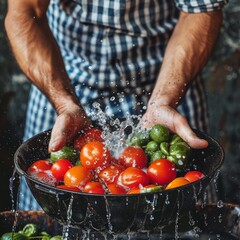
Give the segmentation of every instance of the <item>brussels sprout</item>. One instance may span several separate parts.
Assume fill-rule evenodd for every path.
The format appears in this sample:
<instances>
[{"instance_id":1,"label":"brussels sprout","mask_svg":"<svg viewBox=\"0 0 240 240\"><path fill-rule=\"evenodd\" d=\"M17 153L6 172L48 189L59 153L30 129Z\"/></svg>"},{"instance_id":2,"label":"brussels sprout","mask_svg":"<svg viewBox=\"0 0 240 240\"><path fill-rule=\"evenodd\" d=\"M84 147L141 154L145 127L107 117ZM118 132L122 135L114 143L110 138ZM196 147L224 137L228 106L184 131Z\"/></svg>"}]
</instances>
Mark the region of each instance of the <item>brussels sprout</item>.
<instances>
[{"instance_id":1,"label":"brussels sprout","mask_svg":"<svg viewBox=\"0 0 240 240\"><path fill-rule=\"evenodd\" d=\"M173 156L178 156L178 155L182 156L187 155L187 154L190 150L190 148L187 143L183 142L179 142L175 144L170 146L169 150L169 154Z\"/></svg>"},{"instance_id":2,"label":"brussels sprout","mask_svg":"<svg viewBox=\"0 0 240 240\"><path fill-rule=\"evenodd\" d=\"M169 160L175 163L178 168L183 168L186 164L188 160L188 158L190 151L190 147L186 144L188 143L183 142L179 142L175 144L170 146L170 150L169 151L170 155L168 157Z\"/></svg>"},{"instance_id":3,"label":"brussels sprout","mask_svg":"<svg viewBox=\"0 0 240 240\"><path fill-rule=\"evenodd\" d=\"M174 134L170 142L170 145L173 145L179 142L184 142L182 138L176 134Z\"/></svg>"},{"instance_id":4,"label":"brussels sprout","mask_svg":"<svg viewBox=\"0 0 240 240\"><path fill-rule=\"evenodd\" d=\"M153 141L152 141L148 142L148 144L146 146L146 150L151 152L155 152L155 151L159 150L159 146L157 142Z\"/></svg>"},{"instance_id":5,"label":"brussels sprout","mask_svg":"<svg viewBox=\"0 0 240 240\"><path fill-rule=\"evenodd\" d=\"M9 232L4 234L3 234L0 239L1 240L26 240L29 238L20 233L16 232L17 233Z\"/></svg>"},{"instance_id":6,"label":"brussels sprout","mask_svg":"<svg viewBox=\"0 0 240 240\"><path fill-rule=\"evenodd\" d=\"M70 146L64 146L63 148L58 151L54 152L51 152L50 157L50 158L53 163L55 162L59 159L65 158L72 161L77 160L75 159L79 158L79 151L74 148Z\"/></svg>"},{"instance_id":7,"label":"brussels sprout","mask_svg":"<svg viewBox=\"0 0 240 240\"><path fill-rule=\"evenodd\" d=\"M154 161L159 159L166 158L166 156L161 152L163 151L159 150L157 151L152 154L150 163L154 162Z\"/></svg>"},{"instance_id":8,"label":"brussels sprout","mask_svg":"<svg viewBox=\"0 0 240 240\"><path fill-rule=\"evenodd\" d=\"M152 140L156 141L157 143L166 142L169 140L170 132L165 126L158 124L156 125L151 128L149 133Z\"/></svg>"},{"instance_id":9,"label":"brussels sprout","mask_svg":"<svg viewBox=\"0 0 240 240\"><path fill-rule=\"evenodd\" d=\"M145 147L146 145L149 141L149 131L147 130L141 130L137 132L136 132L131 135L127 141L127 144L131 146L134 146Z\"/></svg>"},{"instance_id":10,"label":"brussels sprout","mask_svg":"<svg viewBox=\"0 0 240 240\"><path fill-rule=\"evenodd\" d=\"M161 143L160 144L160 150L161 150L163 154L168 155L169 155L169 143L167 142L163 142Z\"/></svg>"},{"instance_id":11,"label":"brussels sprout","mask_svg":"<svg viewBox=\"0 0 240 240\"><path fill-rule=\"evenodd\" d=\"M38 228L36 224L28 224L26 225L25 225L22 231L24 235L28 237L37 235L38 233Z\"/></svg>"}]
</instances>

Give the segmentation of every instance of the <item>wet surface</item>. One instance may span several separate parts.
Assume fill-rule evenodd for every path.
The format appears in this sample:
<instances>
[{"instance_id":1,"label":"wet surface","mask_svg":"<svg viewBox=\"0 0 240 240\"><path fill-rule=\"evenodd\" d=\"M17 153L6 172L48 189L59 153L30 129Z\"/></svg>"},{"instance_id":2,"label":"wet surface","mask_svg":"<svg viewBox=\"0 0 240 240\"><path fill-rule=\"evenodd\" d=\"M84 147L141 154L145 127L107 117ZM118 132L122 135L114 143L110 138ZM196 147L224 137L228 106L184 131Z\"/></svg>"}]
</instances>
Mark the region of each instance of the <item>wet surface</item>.
<instances>
[{"instance_id":1,"label":"wet surface","mask_svg":"<svg viewBox=\"0 0 240 240\"><path fill-rule=\"evenodd\" d=\"M240 203L240 182L239 178L240 170L240 159L239 155L240 145L240 49L240 13L239 0L232 0L224 11L225 18L221 34L213 54L202 75L206 83L210 117L210 129L209 134L219 140L225 151L225 162L220 173L218 193L219 198L225 202L229 202ZM11 208L11 203L9 187L9 179L11 176L13 168L13 155L20 143L23 133L25 114L29 88L29 83L24 75L22 75L13 58L7 42L4 30L4 17L6 13L7 4L5 0L0 0L0 162L2 169L6 169L0 176L0 192L6 193L1 199L1 203L0 210L6 210Z\"/></svg>"}]
</instances>

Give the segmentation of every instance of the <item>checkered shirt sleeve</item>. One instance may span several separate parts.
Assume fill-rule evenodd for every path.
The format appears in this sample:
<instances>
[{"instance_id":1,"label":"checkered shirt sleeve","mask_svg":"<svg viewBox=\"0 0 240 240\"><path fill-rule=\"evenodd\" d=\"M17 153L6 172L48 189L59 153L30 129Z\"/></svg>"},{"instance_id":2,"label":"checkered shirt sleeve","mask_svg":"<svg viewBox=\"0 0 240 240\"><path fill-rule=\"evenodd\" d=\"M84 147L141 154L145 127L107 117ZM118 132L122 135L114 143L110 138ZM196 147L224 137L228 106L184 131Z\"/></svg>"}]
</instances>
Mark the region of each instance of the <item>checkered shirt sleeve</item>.
<instances>
[{"instance_id":1,"label":"checkered shirt sleeve","mask_svg":"<svg viewBox=\"0 0 240 240\"><path fill-rule=\"evenodd\" d=\"M175 0L176 5L179 10L184 12L193 13L209 12L222 9L226 4L227 4L228 0Z\"/></svg>"}]
</instances>

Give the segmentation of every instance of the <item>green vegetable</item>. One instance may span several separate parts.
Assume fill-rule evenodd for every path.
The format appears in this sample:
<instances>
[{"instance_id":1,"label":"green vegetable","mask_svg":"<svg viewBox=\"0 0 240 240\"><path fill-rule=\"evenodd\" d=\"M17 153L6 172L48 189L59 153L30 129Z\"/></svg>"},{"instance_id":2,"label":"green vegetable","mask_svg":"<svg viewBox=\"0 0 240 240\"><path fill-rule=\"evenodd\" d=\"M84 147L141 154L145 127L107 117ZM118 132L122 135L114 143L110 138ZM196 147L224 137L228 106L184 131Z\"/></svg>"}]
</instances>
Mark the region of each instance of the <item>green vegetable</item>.
<instances>
[{"instance_id":1,"label":"green vegetable","mask_svg":"<svg viewBox=\"0 0 240 240\"><path fill-rule=\"evenodd\" d=\"M52 240L61 240L62 238L62 236L58 235L60 236L55 236L49 239Z\"/></svg>"},{"instance_id":2,"label":"green vegetable","mask_svg":"<svg viewBox=\"0 0 240 240\"><path fill-rule=\"evenodd\" d=\"M5 233L2 235L0 240L26 240L29 238L20 233L16 232L17 233L7 232L9 233Z\"/></svg>"},{"instance_id":3,"label":"green vegetable","mask_svg":"<svg viewBox=\"0 0 240 240\"><path fill-rule=\"evenodd\" d=\"M158 143L164 142L168 142L170 136L170 132L165 126L158 124L156 125L154 125L150 130L149 134L152 140L156 141Z\"/></svg>"},{"instance_id":4,"label":"green vegetable","mask_svg":"<svg viewBox=\"0 0 240 240\"><path fill-rule=\"evenodd\" d=\"M82 164L80 160L80 159L75 162L75 166L82 166Z\"/></svg>"},{"instance_id":5,"label":"green vegetable","mask_svg":"<svg viewBox=\"0 0 240 240\"><path fill-rule=\"evenodd\" d=\"M32 236L36 236L38 233L38 229L36 224L32 224L28 223L30 224L25 225L22 231L24 235L28 237Z\"/></svg>"},{"instance_id":6,"label":"green vegetable","mask_svg":"<svg viewBox=\"0 0 240 240\"><path fill-rule=\"evenodd\" d=\"M127 144L131 146L134 146L145 147L146 145L149 141L149 131L147 130L140 130L140 131L133 133L127 141Z\"/></svg>"},{"instance_id":7,"label":"green vegetable","mask_svg":"<svg viewBox=\"0 0 240 240\"><path fill-rule=\"evenodd\" d=\"M169 150L169 154L168 159L176 164L177 167L183 168L186 164L188 160L188 158L190 151L191 148L189 147L187 143L183 142L178 142L175 144L170 146Z\"/></svg>"},{"instance_id":8,"label":"green vegetable","mask_svg":"<svg viewBox=\"0 0 240 240\"><path fill-rule=\"evenodd\" d=\"M173 145L179 142L184 142L182 138L176 134L174 134L170 142L170 145Z\"/></svg>"},{"instance_id":9,"label":"green vegetable","mask_svg":"<svg viewBox=\"0 0 240 240\"><path fill-rule=\"evenodd\" d=\"M163 187L161 186L157 186L149 188L144 188L139 191L142 193L150 193L158 191L163 190Z\"/></svg>"},{"instance_id":10,"label":"green vegetable","mask_svg":"<svg viewBox=\"0 0 240 240\"><path fill-rule=\"evenodd\" d=\"M163 154L168 155L169 155L169 143L167 142L163 142L161 143L160 144L160 150L161 150Z\"/></svg>"},{"instance_id":11,"label":"green vegetable","mask_svg":"<svg viewBox=\"0 0 240 240\"><path fill-rule=\"evenodd\" d=\"M50 158L53 163L60 159L65 158L69 160L74 161L78 158L79 158L79 151L74 148L70 146L64 146L63 148L58 151L54 152L51 152L50 157Z\"/></svg>"},{"instance_id":12,"label":"green vegetable","mask_svg":"<svg viewBox=\"0 0 240 240\"><path fill-rule=\"evenodd\" d=\"M150 152L154 152L158 150L159 150L159 144L158 143L154 141L152 141L148 142L148 144L146 146L146 150Z\"/></svg>"},{"instance_id":13,"label":"green vegetable","mask_svg":"<svg viewBox=\"0 0 240 240\"><path fill-rule=\"evenodd\" d=\"M161 152L163 151L159 150L157 151L152 154L150 163L154 162L156 160L163 159L161 158L166 158L166 156Z\"/></svg>"}]
</instances>

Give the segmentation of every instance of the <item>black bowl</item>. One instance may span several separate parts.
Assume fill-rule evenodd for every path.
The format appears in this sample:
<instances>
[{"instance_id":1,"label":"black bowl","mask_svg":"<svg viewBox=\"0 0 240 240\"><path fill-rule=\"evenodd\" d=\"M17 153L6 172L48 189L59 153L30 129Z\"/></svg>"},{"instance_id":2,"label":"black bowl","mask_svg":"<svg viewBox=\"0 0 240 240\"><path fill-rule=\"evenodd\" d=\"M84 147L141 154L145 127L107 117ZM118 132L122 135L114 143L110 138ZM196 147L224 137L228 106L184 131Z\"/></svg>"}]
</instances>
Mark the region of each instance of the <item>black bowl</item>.
<instances>
[{"instance_id":1,"label":"black bowl","mask_svg":"<svg viewBox=\"0 0 240 240\"><path fill-rule=\"evenodd\" d=\"M199 137L207 140L209 144L208 148L201 150L193 150L191 164L206 175L203 179L181 187L155 193L151 193L128 195L102 195L70 192L70 191L58 189L35 180L26 173L29 166L38 159L44 159L49 157L48 151L48 147L51 131L49 130L35 136L24 143L19 147L14 157L15 166L19 174L24 176L31 191L39 204L46 213L60 222L64 224L69 224L73 227L85 229L92 229L103 232L111 232L118 233L128 231L134 231L151 230L155 228L167 225L174 221L188 211L192 210L201 197L202 198L206 188L223 163L224 155L223 149L216 140L204 133L194 130Z\"/></svg>"}]
</instances>

